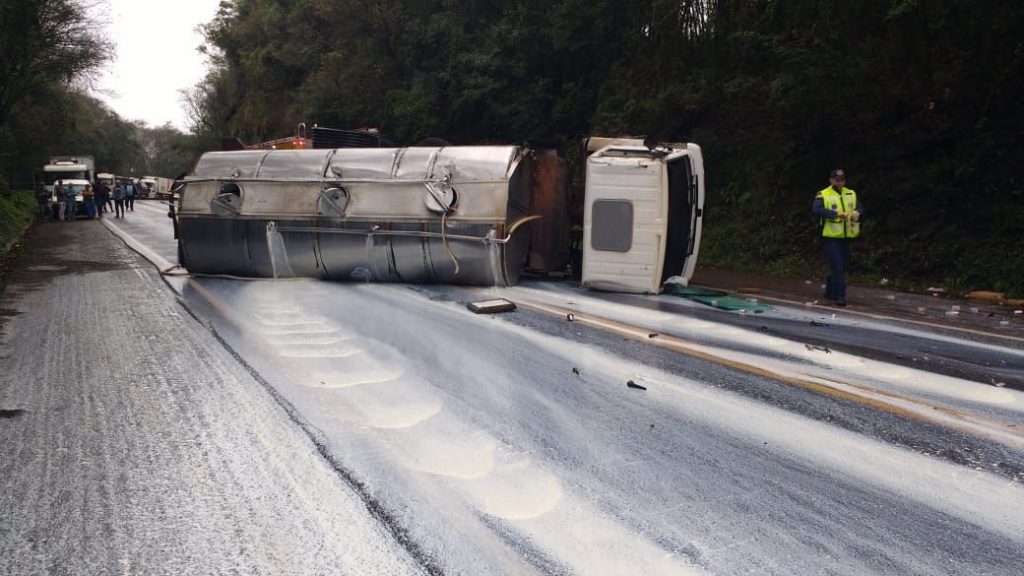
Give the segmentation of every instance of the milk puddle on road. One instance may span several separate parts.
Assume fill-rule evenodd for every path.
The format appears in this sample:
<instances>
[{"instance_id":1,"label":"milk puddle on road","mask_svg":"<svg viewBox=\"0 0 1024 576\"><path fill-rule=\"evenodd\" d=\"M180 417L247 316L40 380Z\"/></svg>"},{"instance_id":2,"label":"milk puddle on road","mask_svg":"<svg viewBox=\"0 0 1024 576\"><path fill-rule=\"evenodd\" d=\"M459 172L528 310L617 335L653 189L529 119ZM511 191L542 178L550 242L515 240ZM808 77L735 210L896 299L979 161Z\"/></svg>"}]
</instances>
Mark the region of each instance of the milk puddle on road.
<instances>
[{"instance_id":1,"label":"milk puddle on road","mask_svg":"<svg viewBox=\"0 0 1024 576\"><path fill-rule=\"evenodd\" d=\"M412 325L397 318L411 318L397 300L410 295L402 290L378 286L349 286L341 290L309 280L283 282L202 282L227 307L240 326L218 328L275 387L333 442L341 457L370 486L390 482L405 489L385 486L381 490L394 496L408 492L419 497L383 503L404 509L424 494L434 495L429 505L442 507L405 517L412 532L430 542L437 530L436 522L454 523L443 531L458 538L442 543L447 554L462 547L471 556L490 547L498 565L505 563L508 534L496 534L488 523L498 521L511 531L525 531L517 537L539 551L543 565L565 566L582 573L643 568L645 573L698 573L693 565L614 521L601 519L605 514L563 490L562 480L523 450L501 439L476 422L480 414L462 414L464 409L445 387L446 377L436 377L420 368L460 362L449 347L465 345L438 337L430 324L457 326L466 310L435 303ZM579 542L565 548L565 527L577 523L589 527L590 538L630 544L602 554ZM461 367L483 385L489 378L486 364ZM423 348L412 347L406 340L411 334ZM537 518L561 518L557 526ZM375 294L383 291L389 298L382 300Z\"/></svg>"},{"instance_id":2,"label":"milk puddle on road","mask_svg":"<svg viewBox=\"0 0 1024 576\"><path fill-rule=\"evenodd\" d=\"M337 285L305 280L252 282L200 281L224 305L235 322L218 320L217 330L326 438L330 448L382 506L395 512L412 539L454 571L490 566L499 571L562 571L591 574L728 573L748 567L758 556L801 558L787 569L817 570L821 545L855 556L827 534L813 533L811 514L776 491L800 494L821 483L840 492L828 496L831 515L853 514L865 492L950 541L961 538L970 525L981 530L970 539L987 538L1021 552L1024 512L1005 505L1024 498L1020 485L984 471L967 469L849 432L666 372L594 346L524 328L495 317L474 315L460 302L437 300L406 286ZM772 367L792 371L817 366L828 376L863 366L863 359L830 354L827 365L804 348L728 326L714 333L717 338L755 339L754 344L783 349L799 361ZM883 529L896 543L886 544L865 533L879 555L905 557L914 540L936 536L895 525ZM694 321L663 313L649 319L633 308L633 318L661 331ZM897 385L916 376L882 371L871 384ZM1020 398L972 396L971 402L993 402L1016 409ZM939 560L922 552L912 563L936 567L935 573L948 573ZM642 396L622 396L630 378L648 387ZM737 548L736 534L758 535ZM943 395L962 401L952 384ZM700 332L715 331L714 323L700 323ZM571 366L586 366L580 375L569 372ZM515 290L494 292L514 299ZM950 519L937 524L936 512ZM754 515L744 502L756 502Z\"/></svg>"}]
</instances>

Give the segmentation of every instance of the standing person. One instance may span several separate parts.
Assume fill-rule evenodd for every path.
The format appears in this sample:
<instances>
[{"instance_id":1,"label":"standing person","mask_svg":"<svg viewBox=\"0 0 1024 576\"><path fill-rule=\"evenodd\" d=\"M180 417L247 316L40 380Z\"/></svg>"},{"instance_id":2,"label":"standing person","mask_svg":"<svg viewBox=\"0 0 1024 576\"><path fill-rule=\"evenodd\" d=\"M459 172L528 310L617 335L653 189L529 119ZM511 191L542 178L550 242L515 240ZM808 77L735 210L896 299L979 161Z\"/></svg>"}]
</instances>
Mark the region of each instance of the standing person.
<instances>
[{"instance_id":1,"label":"standing person","mask_svg":"<svg viewBox=\"0 0 1024 576\"><path fill-rule=\"evenodd\" d=\"M95 219L96 217L95 193L90 183L86 184L83 190L83 203L85 212L88 218Z\"/></svg>"},{"instance_id":2,"label":"standing person","mask_svg":"<svg viewBox=\"0 0 1024 576\"><path fill-rule=\"evenodd\" d=\"M125 192L122 184L119 183L115 185L113 193L113 198L115 206L115 218L124 218L125 196Z\"/></svg>"},{"instance_id":3,"label":"standing person","mask_svg":"<svg viewBox=\"0 0 1024 576\"><path fill-rule=\"evenodd\" d=\"M77 216L77 203L76 198L77 194L74 185L69 185L65 187L66 198L65 196L65 221L74 221Z\"/></svg>"},{"instance_id":4,"label":"standing person","mask_svg":"<svg viewBox=\"0 0 1024 576\"><path fill-rule=\"evenodd\" d=\"M137 191L137 184L129 180L125 187L125 205L129 210L134 211L134 201Z\"/></svg>"},{"instance_id":5,"label":"standing person","mask_svg":"<svg viewBox=\"0 0 1024 576\"><path fill-rule=\"evenodd\" d=\"M97 181L95 187L97 212L98 218L102 218L104 212L107 212L107 204L109 203L110 189L103 181Z\"/></svg>"},{"instance_id":6,"label":"standing person","mask_svg":"<svg viewBox=\"0 0 1024 576\"><path fill-rule=\"evenodd\" d=\"M46 189L44 184L39 183L35 193L35 195L37 202L38 215L45 219L49 213L50 195Z\"/></svg>"},{"instance_id":7,"label":"standing person","mask_svg":"<svg viewBox=\"0 0 1024 576\"><path fill-rule=\"evenodd\" d=\"M835 305L842 307L846 306L847 279L846 272L851 260L850 240L859 236L859 222L862 210L855 191L845 187L845 173L841 168L830 171L830 186L818 192L812 206L812 212L820 218L824 249L830 270L830 274L826 281L825 298L834 301Z\"/></svg>"},{"instance_id":8,"label":"standing person","mask_svg":"<svg viewBox=\"0 0 1024 576\"><path fill-rule=\"evenodd\" d=\"M54 197L57 210L55 220L63 221L64 219L66 208L66 192L61 180L57 180L54 185Z\"/></svg>"}]
</instances>

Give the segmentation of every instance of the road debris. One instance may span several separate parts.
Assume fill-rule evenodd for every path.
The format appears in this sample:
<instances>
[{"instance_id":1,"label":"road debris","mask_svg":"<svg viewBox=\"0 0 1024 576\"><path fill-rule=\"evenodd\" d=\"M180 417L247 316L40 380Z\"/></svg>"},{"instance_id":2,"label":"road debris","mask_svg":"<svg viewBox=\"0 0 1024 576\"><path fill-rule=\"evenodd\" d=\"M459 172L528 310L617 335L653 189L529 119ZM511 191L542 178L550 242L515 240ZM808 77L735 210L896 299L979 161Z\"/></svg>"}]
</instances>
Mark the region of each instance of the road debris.
<instances>
[{"instance_id":1,"label":"road debris","mask_svg":"<svg viewBox=\"0 0 1024 576\"><path fill-rule=\"evenodd\" d=\"M995 303L1002 303L1006 301L1006 294L1001 292L988 291L982 290L976 290L966 294L967 299L976 300L987 301Z\"/></svg>"},{"instance_id":2,"label":"road debris","mask_svg":"<svg viewBox=\"0 0 1024 576\"><path fill-rule=\"evenodd\" d=\"M477 314L488 314L512 311L516 309L516 305L511 301L504 299L485 300L483 301L467 303L467 308L471 311Z\"/></svg>"},{"instance_id":3,"label":"road debris","mask_svg":"<svg viewBox=\"0 0 1024 576\"><path fill-rule=\"evenodd\" d=\"M826 353L831 353L831 350L826 346L821 346L808 344L804 344L806 349L812 351L822 351Z\"/></svg>"},{"instance_id":4,"label":"road debris","mask_svg":"<svg viewBox=\"0 0 1024 576\"><path fill-rule=\"evenodd\" d=\"M627 381L627 385L629 388L633 388L642 390L646 390L648 389L644 386L637 384L632 380L628 380L630 381Z\"/></svg>"}]
</instances>

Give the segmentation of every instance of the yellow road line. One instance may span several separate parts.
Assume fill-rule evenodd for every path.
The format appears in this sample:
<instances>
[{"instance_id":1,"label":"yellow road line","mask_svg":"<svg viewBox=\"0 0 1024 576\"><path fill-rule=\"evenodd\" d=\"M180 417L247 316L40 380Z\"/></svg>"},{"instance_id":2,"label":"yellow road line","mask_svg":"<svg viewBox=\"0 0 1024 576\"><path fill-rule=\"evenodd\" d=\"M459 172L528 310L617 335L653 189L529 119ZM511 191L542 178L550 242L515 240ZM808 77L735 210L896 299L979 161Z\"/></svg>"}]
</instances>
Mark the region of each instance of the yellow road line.
<instances>
[{"instance_id":1,"label":"yellow road line","mask_svg":"<svg viewBox=\"0 0 1024 576\"><path fill-rule=\"evenodd\" d=\"M674 336L661 334L649 329L556 306L524 300L516 300L516 306L563 318L571 316L573 321L679 353L815 392L835 398L852 402L912 420L941 426L955 431L983 437L1019 449L1024 447L1024 430L1019 430L1003 423L981 419L948 407L935 405L872 388L837 380L831 381L843 387L832 386L824 382L777 373L771 370L698 349L699 345ZM911 405L916 409L885 400L885 398Z\"/></svg>"}]
</instances>

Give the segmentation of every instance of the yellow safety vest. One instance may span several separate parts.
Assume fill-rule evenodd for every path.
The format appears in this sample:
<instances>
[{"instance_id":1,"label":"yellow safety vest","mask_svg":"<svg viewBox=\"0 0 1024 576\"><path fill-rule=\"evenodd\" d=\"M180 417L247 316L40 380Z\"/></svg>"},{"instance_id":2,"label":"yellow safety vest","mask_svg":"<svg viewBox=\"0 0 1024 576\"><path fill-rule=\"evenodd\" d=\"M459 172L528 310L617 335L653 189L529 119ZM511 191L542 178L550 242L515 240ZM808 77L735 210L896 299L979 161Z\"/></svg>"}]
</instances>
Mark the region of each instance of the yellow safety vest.
<instances>
[{"instance_id":1,"label":"yellow safety vest","mask_svg":"<svg viewBox=\"0 0 1024 576\"><path fill-rule=\"evenodd\" d=\"M817 197L822 198L825 209L832 210L838 213L848 213L857 209L857 199L855 191L844 187L840 194L830 186L818 192ZM859 234L859 222L837 218L822 218L822 236L828 238L856 238Z\"/></svg>"}]
</instances>

